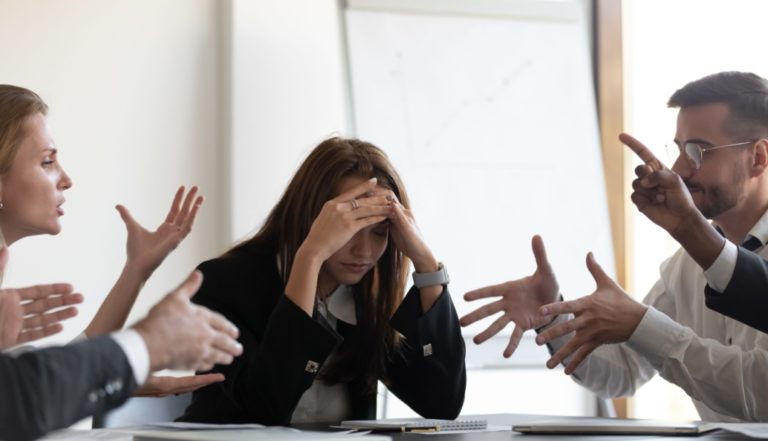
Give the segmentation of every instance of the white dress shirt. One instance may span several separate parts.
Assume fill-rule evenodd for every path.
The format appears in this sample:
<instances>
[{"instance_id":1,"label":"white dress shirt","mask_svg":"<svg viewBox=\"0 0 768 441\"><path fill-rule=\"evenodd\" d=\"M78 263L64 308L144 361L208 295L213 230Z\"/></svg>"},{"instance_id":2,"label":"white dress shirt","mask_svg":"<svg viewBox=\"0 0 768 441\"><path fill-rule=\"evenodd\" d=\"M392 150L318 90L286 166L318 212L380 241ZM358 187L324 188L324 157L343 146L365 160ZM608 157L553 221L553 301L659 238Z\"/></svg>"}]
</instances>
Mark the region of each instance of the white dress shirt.
<instances>
[{"instance_id":1,"label":"white dress shirt","mask_svg":"<svg viewBox=\"0 0 768 441\"><path fill-rule=\"evenodd\" d=\"M342 384L328 385L321 379L322 375L318 375L310 387L304 393L299 401L291 419L291 423L306 423L340 421L347 419L351 411L346 385ZM355 302L351 287L341 285L324 301L317 301L317 310L335 330L338 319L355 326L357 324ZM328 365L327 360L322 366Z\"/></svg>"},{"instance_id":2,"label":"white dress shirt","mask_svg":"<svg viewBox=\"0 0 768 441\"><path fill-rule=\"evenodd\" d=\"M723 248L717 258L705 272L704 274L709 285L718 292L723 292L728 285L735 269L738 254L737 245L727 240ZM750 231L747 237L752 236L756 237L763 244L768 243L768 210L758 221ZM762 255L761 250L756 251Z\"/></svg>"},{"instance_id":3,"label":"white dress shirt","mask_svg":"<svg viewBox=\"0 0 768 441\"><path fill-rule=\"evenodd\" d=\"M642 302L650 306L628 342L620 344L603 345L596 349L573 373L574 380L604 398L628 396L658 372L664 378L682 388L692 398L702 420L735 422L742 421L768 421L768 335L707 308L705 304L704 289L707 282L702 268L682 248L660 266L661 277ZM768 215L764 215L751 233L760 239L768 235ZM550 350L556 351L568 341L569 335L551 341ZM546 328L573 317L561 316ZM765 247L757 253L765 257L768 253Z\"/></svg>"}]
</instances>

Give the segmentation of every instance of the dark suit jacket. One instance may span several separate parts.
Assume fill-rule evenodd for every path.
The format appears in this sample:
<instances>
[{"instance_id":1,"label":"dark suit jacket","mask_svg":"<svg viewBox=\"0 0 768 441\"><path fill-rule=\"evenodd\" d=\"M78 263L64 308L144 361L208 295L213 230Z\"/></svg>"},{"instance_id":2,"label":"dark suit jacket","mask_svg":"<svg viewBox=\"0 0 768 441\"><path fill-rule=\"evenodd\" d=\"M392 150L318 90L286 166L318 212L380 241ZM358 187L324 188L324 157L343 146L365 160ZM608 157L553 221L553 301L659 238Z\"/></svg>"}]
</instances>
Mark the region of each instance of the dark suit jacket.
<instances>
[{"instance_id":1,"label":"dark suit jacket","mask_svg":"<svg viewBox=\"0 0 768 441\"><path fill-rule=\"evenodd\" d=\"M736 264L733 275L726 289L721 293L706 285L705 291L706 305L711 309L742 322L763 332L768 332L768 261L759 255L740 247L739 246Z\"/></svg>"},{"instance_id":2,"label":"dark suit jacket","mask_svg":"<svg viewBox=\"0 0 768 441\"><path fill-rule=\"evenodd\" d=\"M16 358L6 354L0 354L0 439L7 441L29 440L37 438L49 431L68 426L83 418L93 414L96 410L117 407L125 401L136 387L134 375L124 352L113 339L106 336L90 339L63 347L47 348L24 353Z\"/></svg>"},{"instance_id":3,"label":"dark suit jacket","mask_svg":"<svg viewBox=\"0 0 768 441\"><path fill-rule=\"evenodd\" d=\"M355 339L357 327L338 320L338 332L334 331L317 315L312 319L284 295L284 287L278 272L274 249L255 251L242 251L236 256L227 256L205 262L198 267L204 274L203 284L193 301L223 314L239 328L244 353L229 366L217 366L213 369L224 374L226 381L195 391L192 403L181 420L222 423L257 423L271 425L288 425L294 410L304 392L310 387L316 376L307 361L315 361L321 365L344 339ZM414 288L407 295L389 323L407 339L400 354L395 354L387 367L389 389L423 417L451 419L457 417L463 404L466 381L464 360L465 350L456 313L446 289L427 314L422 312L418 290ZM362 382L346 383L354 419L375 418L375 393L366 392ZM424 356L423 347L431 343L432 355Z\"/></svg>"}]
</instances>

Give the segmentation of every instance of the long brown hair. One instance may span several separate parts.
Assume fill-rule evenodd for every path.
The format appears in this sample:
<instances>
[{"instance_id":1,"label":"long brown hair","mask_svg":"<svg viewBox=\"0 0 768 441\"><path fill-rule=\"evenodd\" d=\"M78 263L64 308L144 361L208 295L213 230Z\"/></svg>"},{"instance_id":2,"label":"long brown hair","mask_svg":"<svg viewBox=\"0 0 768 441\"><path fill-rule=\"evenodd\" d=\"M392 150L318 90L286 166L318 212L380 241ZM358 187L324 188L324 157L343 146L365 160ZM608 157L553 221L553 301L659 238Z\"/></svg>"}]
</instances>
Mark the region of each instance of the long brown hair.
<instances>
[{"instance_id":1,"label":"long brown hair","mask_svg":"<svg viewBox=\"0 0 768 441\"><path fill-rule=\"evenodd\" d=\"M290 274L296 253L308 234L312 224L326 202L336 196L340 181L346 177L377 178L378 184L393 191L402 205L409 209L409 200L401 180L385 153L373 144L359 140L334 137L324 141L314 148L299 168L279 201L255 236L233 248L226 254L236 254L240 251L268 246L276 248L284 285ZM377 379L386 380L384 368L387 358L396 356L400 336L389 326L389 320L402 300L408 274L408 260L389 240L382 256L371 271L355 286L357 302L363 302L363 317L358 317L358 326L362 336L360 340L343 344L323 371L323 379L330 384L360 379L374 392ZM359 372L365 372L361 378Z\"/></svg>"}]
</instances>

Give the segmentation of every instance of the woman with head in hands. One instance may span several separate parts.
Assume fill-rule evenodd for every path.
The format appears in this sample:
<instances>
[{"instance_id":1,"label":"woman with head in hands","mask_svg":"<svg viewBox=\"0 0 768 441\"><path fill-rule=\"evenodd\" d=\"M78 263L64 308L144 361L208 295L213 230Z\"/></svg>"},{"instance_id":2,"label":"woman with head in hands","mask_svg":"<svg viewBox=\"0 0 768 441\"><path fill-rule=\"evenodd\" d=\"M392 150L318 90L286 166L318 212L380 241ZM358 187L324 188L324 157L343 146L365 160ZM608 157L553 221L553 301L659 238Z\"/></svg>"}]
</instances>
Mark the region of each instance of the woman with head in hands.
<instances>
[{"instance_id":1,"label":"woman with head in hands","mask_svg":"<svg viewBox=\"0 0 768 441\"><path fill-rule=\"evenodd\" d=\"M193 301L223 314L240 328L244 354L228 366L217 366L214 371L226 374L226 381L197 390L183 420L224 423L247 422L275 425L375 418L377 380L383 382L390 390L423 417L455 419L462 407L466 382L463 341L455 310L447 289L447 273L422 238L413 217L402 181L382 150L369 143L353 139L333 138L321 142L307 157L257 234L215 259L200 264L205 279ZM410 259L414 266L416 285L404 296Z\"/></svg>"}]
</instances>

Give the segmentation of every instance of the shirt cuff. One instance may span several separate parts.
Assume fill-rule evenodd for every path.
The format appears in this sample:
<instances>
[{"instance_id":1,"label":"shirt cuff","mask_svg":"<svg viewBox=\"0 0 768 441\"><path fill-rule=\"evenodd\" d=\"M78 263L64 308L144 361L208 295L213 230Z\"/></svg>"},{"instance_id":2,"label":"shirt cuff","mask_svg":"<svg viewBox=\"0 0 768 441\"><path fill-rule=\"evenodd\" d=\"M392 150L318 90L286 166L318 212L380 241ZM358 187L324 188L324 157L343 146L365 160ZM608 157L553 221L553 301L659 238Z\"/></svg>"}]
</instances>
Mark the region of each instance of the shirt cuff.
<instances>
[{"instance_id":1,"label":"shirt cuff","mask_svg":"<svg viewBox=\"0 0 768 441\"><path fill-rule=\"evenodd\" d=\"M131 366L137 385L143 385L149 374L150 363L148 350L145 342L138 332L132 329L128 329L111 334L110 337L117 342L125 354Z\"/></svg>"},{"instance_id":2,"label":"shirt cuff","mask_svg":"<svg viewBox=\"0 0 768 441\"><path fill-rule=\"evenodd\" d=\"M673 353L679 347L678 343L687 339L692 331L676 322L667 315L651 306L648 306L646 312L634 332L627 341L627 345L632 349L643 355L654 367L658 368L667 357L679 355Z\"/></svg>"},{"instance_id":3,"label":"shirt cuff","mask_svg":"<svg viewBox=\"0 0 768 441\"><path fill-rule=\"evenodd\" d=\"M707 282L711 288L720 293L724 292L728 285L732 277L735 268L738 255L738 247L727 239L723 248L717 258L713 263L704 273Z\"/></svg>"}]
</instances>

